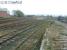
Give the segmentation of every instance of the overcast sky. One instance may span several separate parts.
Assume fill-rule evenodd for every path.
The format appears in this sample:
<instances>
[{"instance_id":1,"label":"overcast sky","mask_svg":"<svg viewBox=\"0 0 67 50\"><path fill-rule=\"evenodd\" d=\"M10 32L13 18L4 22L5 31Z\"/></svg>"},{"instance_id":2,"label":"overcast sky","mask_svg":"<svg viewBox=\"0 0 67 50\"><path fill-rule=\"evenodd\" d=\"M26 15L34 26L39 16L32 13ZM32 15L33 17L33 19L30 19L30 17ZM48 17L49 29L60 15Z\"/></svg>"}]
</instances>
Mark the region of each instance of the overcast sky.
<instances>
[{"instance_id":1,"label":"overcast sky","mask_svg":"<svg viewBox=\"0 0 67 50\"><path fill-rule=\"evenodd\" d=\"M13 9L18 9L24 12L25 14L35 14L35 15L47 15L48 13L49 15L67 15L67 0L22 0L22 4L0 4L0 6L1 8L4 7L4 8L8 8L8 10L12 11ZM18 0L11 0L11 1L18 1ZM10 0L6 0L6 1L10 1ZM5 0L2 0L2 1L5 1ZM20 2L21 0L19 0ZM1 1L1 0L0 0Z\"/></svg>"}]
</instances>

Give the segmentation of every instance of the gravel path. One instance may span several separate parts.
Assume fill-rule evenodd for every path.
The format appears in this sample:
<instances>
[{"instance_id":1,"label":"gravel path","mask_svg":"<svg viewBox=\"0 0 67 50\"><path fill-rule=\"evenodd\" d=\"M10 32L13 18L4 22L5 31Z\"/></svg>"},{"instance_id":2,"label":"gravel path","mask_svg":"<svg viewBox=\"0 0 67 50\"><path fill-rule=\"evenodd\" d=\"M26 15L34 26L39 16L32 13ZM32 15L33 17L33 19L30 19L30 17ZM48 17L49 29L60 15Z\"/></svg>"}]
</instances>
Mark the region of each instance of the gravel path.
<instances>
[{"instance_id":1,"label":"gravel path","mask_svg":"<svg viewBox=\"0 0 67 50\"><path fill-rule=\"evenodd\" d=\"M64 29L62 33L64 34L61 34L60 32L60 38L56 39L56 40L60 42L61 46L60 44L60 47L56 46L59 47L54 49L55 50L67 50L67 24L57 21L54 22L64 27L63 29ZM47 39L43 38L40 50L46 50L45 46L46 48L45 44L45 41L49 40ZM46 33L45 35L44 33L44 37L46 36L47 37Z\"/></svg>"}]
</instances>

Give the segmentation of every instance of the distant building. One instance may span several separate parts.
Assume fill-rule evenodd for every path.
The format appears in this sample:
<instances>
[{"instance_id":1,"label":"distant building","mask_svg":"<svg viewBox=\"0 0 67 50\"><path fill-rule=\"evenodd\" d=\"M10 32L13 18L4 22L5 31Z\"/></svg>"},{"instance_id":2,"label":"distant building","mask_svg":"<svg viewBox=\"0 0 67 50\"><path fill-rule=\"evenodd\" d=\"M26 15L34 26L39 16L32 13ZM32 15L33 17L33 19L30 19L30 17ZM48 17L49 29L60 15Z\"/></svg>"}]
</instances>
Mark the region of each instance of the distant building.
<instances>
[{"instance_id":1,"label":"distant building","mask_svg":"<svg viewBox=\"0 0 67 50\"><path fill-rule=\"evenodd\" d=\"M3 8L2 10L0 7L0 17L9 17L10 15L7 10L8 9Z\"/></svg>"}]
</instances>

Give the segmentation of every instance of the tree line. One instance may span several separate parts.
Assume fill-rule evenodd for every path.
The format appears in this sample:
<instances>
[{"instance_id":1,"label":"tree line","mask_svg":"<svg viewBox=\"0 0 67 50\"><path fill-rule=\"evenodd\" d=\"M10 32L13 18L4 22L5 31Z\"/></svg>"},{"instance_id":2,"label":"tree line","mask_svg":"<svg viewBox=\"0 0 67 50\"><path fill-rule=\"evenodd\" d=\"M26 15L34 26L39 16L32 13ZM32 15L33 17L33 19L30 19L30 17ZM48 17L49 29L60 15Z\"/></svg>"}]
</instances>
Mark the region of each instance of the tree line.
<instances>
[{"instance_id":1,"label":"tree line","mask_svg":"<svg viewBox=\"0 0 67 50\"><path fill-rule=\"evenodd\" d=\"M13 16L20 17L24 17L24 13L22 11L18 10L13 10Z\"/></svg>"}]
</instances>

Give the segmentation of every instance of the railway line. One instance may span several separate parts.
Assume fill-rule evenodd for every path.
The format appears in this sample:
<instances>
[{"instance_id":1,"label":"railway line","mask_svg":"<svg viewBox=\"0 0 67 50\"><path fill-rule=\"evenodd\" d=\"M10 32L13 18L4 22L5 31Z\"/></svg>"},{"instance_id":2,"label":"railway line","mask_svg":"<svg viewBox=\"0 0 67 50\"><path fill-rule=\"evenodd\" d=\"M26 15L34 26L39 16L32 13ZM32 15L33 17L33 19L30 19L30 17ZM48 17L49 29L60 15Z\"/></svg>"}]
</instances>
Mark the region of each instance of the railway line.
<instances>
[{"instance_id":1,"label":"railway line","mask_svg":"<svg viewBox=\"0 0 67 50\"><path fill-rule=\"evenodd\" d=\"M17 18L0 18L0 24L10 22L20 20Z\"/></svg>"},{"instance_id":2,"label":"railway line","mask_svg":"<svg viewBox=\"0 0 67 50\"><path fill-rule=\"evenodd\" d=\"M12 30L12 31L7 33L7 34L0 36L0 45L3 41L7 41L5 40L11 38L11 37L16 35L17 33L22 31L22 29L24 29L26 27L30 26L29 22L27 26L25 25L26 26L21 26L18 28L16 29L18 30Z\"/></svg>"},{"instance_id":3,"label":"railway line","mask_svg":"<svg viewBox=\"0 0 67 50\"><path fill-rule=\"evenodd\" d=\"M21 28L25 28L31 25L27 25L27 26L20 27L12 30L8 30L8 31L6 29L5 33L7 31L7 33L0 35L0 38L8 34L15 32L18 32L16 31L23 29Z\"/></svg>"},{"instance_id":4,"label":"railway line","mask_svg":"<svg viewBox=\"0 0 67 50\"><path fill-rule=\"evenodd\" d=\"M12 38L18 34L20 32L24 30L22 30L23 28L20 29L15 31L10 32L12 33L8 32L10 33L3 36L1 36L0 40L0 44Z\"/></svg>"},{"instance_id":5,"label":"railway line","mask_svg":"<svg viewBox=\"0 0 67 50\"><path fill-rule=\"evenodd\" d=\"M19 33L17 34L10 39L9 39L9 42L13 40L13 42L12 42L13 44L16 44L16 42L18 42L18 41L20 42L19 40L22 40L24 37L26 38L31 35L30 34L28 34L32 29L30 29L29 31L26 31L27 32L22 34L22 32ZM7 43L8 40L1 45L5 46L4 44L5 43L7 46L9 43ZM21 35L23 35L22 37ZM9 47L10 45L8 46ZM7 47L4 47L7 48ZM10 43L11 44L11 43ZM13 45L14 46L14 45ZM11 47L10 48L11 48ZM3 49L3 48L2 48Z\"/></svg>"},{"instance_id":6,"label":"railway line","mask_svg":"<svg viewBox=\"0 0 67 50\"><path fill-rule=\"evenodd\" d=\"M10 33L15 32L18 30L23 27L24 28L28 26L28 25L32 25L31 24L26 22L23 24L22 25L22 21L21 23L14 23L11 25L4 26L3 28L1 27L0 26L0 31L10 32L8 33L12 32ZM0 35L1 38L3 36L1 35ZM4 34L3 33L3 35L4 35Z\"/></svg>"},{"instance_id":7,"label":"railway line","mask_svg":"<svg viewBox=\"0 0 67 50\"><path fill-rule=\"evenodd\" d=\"M28 48L28 47L25 47L26 45L25 44L28 43L29 40L31 43L27 44L27 46L32 45L32 47L29 47L29 49L33 49L36 46L36 44L38 44L38 43L42 35L43 35L45 30L44 29L43 25L42 25L43 23L38 21L34 21L34 20L28 20L29 19L21 18L21 19L15 19L12 21L12 19L8 20L1 19L0 22L3 21L3 23L0 23L0 50L20 50L20 48L22 48L22 50L24 50L23 47L24 46L24 48ZM5 21L8 21L8 22L5 22ZM33 39L34 41L31 40ZM35 44L35 45L32 44ZM2 33L4 33L2 34ZM38 23L38 24L37 24ZM24 46L25 45L25 46ZM33 46L34 46L34 47ZM33 47L33 48L32 47Z\"/></svg>"},{"instance_id":8,"label":"railway line","mask_svg":"<svg viewBox=\"0 0 67 50\"><path fill-rule=\"evenodd\" d=\"M38 30L42 29L40 28L35 32L36 33L28 37L28 39L26 39L26 40L22 42L21 40L21 42L16 48L15 50L22 50L20 49L25 50L35 50L36 46L40 43L38 43L40 38L41 38L42 35L40 34L44 34L44 30L43 29L43 33ZM34 32L33 31L33 33L34 33Z\"/></svg>"},{"instance_id":9,"label":"railway line","mask_svg":"<svg viewBox=\"0 0 67 50\"><path fill-rule=\"evenodd\" d=\"M18 20L20 21L16 20L18 21L9 22L1 24L0 23L0 27L9 25L14 24L16 25L17 22L18 24L22 22L22 23L26 21L24 20Z\"/></svg>"}]
</instances>

